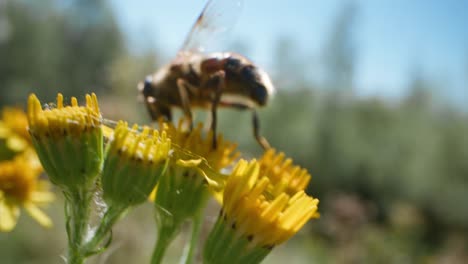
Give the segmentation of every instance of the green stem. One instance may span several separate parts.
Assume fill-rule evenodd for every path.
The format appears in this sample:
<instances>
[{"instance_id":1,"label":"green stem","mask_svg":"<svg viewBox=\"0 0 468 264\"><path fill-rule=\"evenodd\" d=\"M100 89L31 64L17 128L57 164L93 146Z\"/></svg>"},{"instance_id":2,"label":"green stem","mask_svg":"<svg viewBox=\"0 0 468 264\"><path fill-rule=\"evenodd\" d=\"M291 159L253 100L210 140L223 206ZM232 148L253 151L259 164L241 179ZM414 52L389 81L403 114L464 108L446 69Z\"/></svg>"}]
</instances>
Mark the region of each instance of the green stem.
<instances>
[{"instance_id":1,"label":"green stem","mask_svg":"<svg viewBox=\"0 0 468 264\"><path fill-rule=\"evenodd\" d=\"M175 224L170 226L165 226L159 227L158 239L157 240L153 253L151 261L151 264L157 264L161 263L165 253L173 238L176 233L177 229Z\"/></svg>"},{"instance_id":2,"label":"green stem","mask_svg":"<svg viewBox=\"0 0 468 264\"><path fill-rule=\"evenodd\" d=\"M71 264L80 264L84 263L85 256L82 250L82 245L87 231L87 227L90 214L90 204L92 200L92 193L82 187L68 192L64 192L66 199L67 232L69 244L68 255L68 262Z\"/></svg>"},{"instance_id":3,"label":"green stem","mask_svg":"<svg viewBox=\"0 0 468 264\"><path fill-rule=\"evenodd\" d=\"M89 256L97 253L106 248L106 245L101 249L97 248L103 243L101 242L109 235L111 230L113 226L121 217L127 211L125 207L119 207L110 205L106 211L92 239L84 245L83 253Z\"/></svg>"},{"instance_id":4,"label":"green stem","mask_svg":"<svg viewBox=\"0 0 468 264\"><path fill-rule=\"evenodd\" d=\"M182 258L180 262L180 263L191 264L194 260L194 256L198 242L201 229L203 221L203 213L199 213L193 217L192 222L191 238L190 243L186 245Z\"/></svg>"}]
</instances>

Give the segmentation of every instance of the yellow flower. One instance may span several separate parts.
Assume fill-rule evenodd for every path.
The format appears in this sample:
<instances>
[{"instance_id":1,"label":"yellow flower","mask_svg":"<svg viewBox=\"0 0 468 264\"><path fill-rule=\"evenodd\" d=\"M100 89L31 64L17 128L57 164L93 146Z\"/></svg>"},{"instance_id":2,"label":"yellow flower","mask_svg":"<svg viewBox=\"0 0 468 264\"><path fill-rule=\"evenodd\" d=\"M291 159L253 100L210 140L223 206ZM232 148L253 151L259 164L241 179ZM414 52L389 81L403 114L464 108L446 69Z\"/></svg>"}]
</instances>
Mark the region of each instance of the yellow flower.
<instances>
[{"instance_id":1,"label":"yellow flower","mask_svg":"<svg viewBox=\"0 0 468 264\"><path fill-rule=\"evenodd\" d=\"M103 158L103 134L101 124L102 120L96 95L86 95L86 106L78 106L77 98L71 97L71 106L64 106L62 94L58 94L56 108L50 109L42 109L40 102L33 93L28 100L28 118L29 130L33 144L38 154L40 160L50 179L53 183L70 190L83 187L87 188L91 186L100 170Z\"/></svg>"},{"instance_id":2,"label":"yellow flower","mask_svg":"<svg viewBox=\"0 0 468 264\"><path fill-rule=\"evenodd\" d=\"M268 189L273 185L270 173L264 169L262 174L261 164L255 160L248 162L241 159L227 180L223 196L222 210L215 226L211 232L206 243L204 256L206 263L258 263L270 252L273 247L284 242L298 232L309 219L318 217L318 200L308 196L303 190L287 193L288 188L283 188L283 192L272 192ZM269 165L281 167L282 159L278 159Z\"/></svg>"},{"instance_id":3,"label":"yellow flower","mask_svg":"<svg viewBox=\"0 0 468 264\"><path fill-rule=\"evenodd\" d=\"M153 198L157 212L156 218L159 237L153 257L153 263L157 263L156 259L162 258L164 245L173 239L180 229L183 222L189 220L199 222L202 216L202 211L210 195L209 190L217 190L223 188L226 176L219 174L220 170L230 165L239 155L235 150L237 145L223 140L222 136L218 136L217 140L218 144L217 149L213 148L213 132L204 133L201 123L190 131L183 128L181 119L177 127L169 123L160 123L161 131L165 132L172 142L173 148L166 173L160 178ZM198 224L194 224L192 231L195 235Z\"/></svg>"},{"instance_id":4,"label":"yellow flower","mask_svg":"<svg viewBox=\"0 0 468 264\"><path fill-rule=\"evenodd\" d=\"M29 147L31 146L30 138L27 129L27 118L25 113L21 109L15 108L5 107L2 112L2 118L0 121L0 140L3 141L5 146L8 151L15 153L23 152ZM1 159L1 152L0 157Z\"/></svg>"},{"instance_id":5,"label":"yellow flower","mask_svg":"<svg viewBox=\"0 0 468 264\"><path fill-rule=\"evenodd\" d=\"M54 195L48 191L49 186L47 181L39 179L39 175L43 171L35 160L34 153L29 153L24 155L18 156L13 160L0 162L0 231L11 231L15 226L20 212L20 208L24 208L30 215L42 225L49 228L52 224L51 220L37 207L51 202L54 198Z\"/></svg>"},{"instance_id":6,"label":"yellow flower","mask_svg":"<svg viewBox=\"0 0 468 264\"><path fill-rule=\"evenodd\" d=\"M306 195L304 191L300 190L291 196L283 192L275 196L265 195L268 185L272 184L267 176L260 174L259 163L255 160L249 163L241 161L232 173L228 180L224 194L224 202L223 207L228 218L230 217L237 218L239 225L239 229L243 230L247 234L253 235L255 240L263 246L272 246L277 245L285 241L298 231L309 219L318 216L318 199L314 199ZM242 220L247 220L242 227Z\"/></svg>"}]
</instances>

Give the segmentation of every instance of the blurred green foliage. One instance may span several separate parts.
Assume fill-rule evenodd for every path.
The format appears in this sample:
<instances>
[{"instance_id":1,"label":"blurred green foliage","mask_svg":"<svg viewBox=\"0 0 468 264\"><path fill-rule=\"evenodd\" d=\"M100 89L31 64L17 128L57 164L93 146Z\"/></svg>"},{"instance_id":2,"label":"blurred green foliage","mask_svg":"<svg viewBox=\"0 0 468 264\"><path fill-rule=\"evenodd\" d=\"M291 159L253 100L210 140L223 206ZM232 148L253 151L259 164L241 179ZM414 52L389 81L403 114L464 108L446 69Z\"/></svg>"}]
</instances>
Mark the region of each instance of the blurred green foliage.
<instances>
[{"instance_id":1,"label":"blurred green foliage","mask_svg":"<svg viewBox=\"0 0 468 264\"><path fill-rule=\"evenodd\" d=\"M279 263L293 255L297 257L296 263L387 263L467 263L468 245L468 113L446 103L435 93L444 89L425 77L414 73L406 88L407 95L397 100L357 96L353 82L354 66L358 53L352 36L356 26L356 8L348 5L337 19L323 54L325 82L312 82L313 74L305 61L290 61L295 48L286 40L280 41L274 55L277 66L275 80L279 91L268 107L260 111L262 132L273 146L291 156L295 162L308 169L313 176L309 191L321 200L320 209L322 218L311 225L309 229L267 259L267 263ZM83 96L85 92L97 91L105 117L114 119L123 118L131 121L149 121L144 106L137 101L136 83L157 68L158 58L156 51L146 51L136 55L128 51L125 40L107 1L51 1L6 0L0 4L0 105L24 104L28 93L33 92L52 101L58 91L67 96ZM29 223L19 223L19 228L10 234L0 234L0 255L9 263L50 263L50 258L60 262L56 256L64 249L62 244L64 237L60 206L54 206L52 214L58 226L51 231L44 231ZM239 142L239 148L252 157L261 151L252 136L250 114L233 110L222 110L219 127L228 139ZM152 232L147 232L148 225L128 224L134 233L124 228L120 232L123 245L110 256L110 263L127 263L125 256L135 256L141 252L127 241L153 241ZM58 237L49 245L44 245L43 240L38 241L37 234L48 238L51 233ZM129 223L141 221L143 213L139 212L125 220ZM41 251L46 246L55 248Z\"/></svg>"}]
</instances>

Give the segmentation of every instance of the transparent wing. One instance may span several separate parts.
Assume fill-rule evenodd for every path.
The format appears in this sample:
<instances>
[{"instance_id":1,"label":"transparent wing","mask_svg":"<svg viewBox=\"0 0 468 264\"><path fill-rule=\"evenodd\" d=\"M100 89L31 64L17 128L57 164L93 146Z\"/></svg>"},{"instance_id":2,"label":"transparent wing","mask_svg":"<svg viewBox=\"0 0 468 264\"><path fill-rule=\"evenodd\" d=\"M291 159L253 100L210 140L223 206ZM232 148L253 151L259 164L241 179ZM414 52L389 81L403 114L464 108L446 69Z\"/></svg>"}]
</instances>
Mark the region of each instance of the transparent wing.
<instances>
[{"instance_id":1,"label":"transparent wing","mask_svg":"<svg viewBox=\"0 0 468 264\"><path fill-rule=\"evenodd\" d=\"M217 44L222 36L226 36L224 33L232 29L236 22L240 14L243 4L243 0L209 0L205 7L192 27L179 53L194 52L204 52Z\"/></svg>"}]
</instances>

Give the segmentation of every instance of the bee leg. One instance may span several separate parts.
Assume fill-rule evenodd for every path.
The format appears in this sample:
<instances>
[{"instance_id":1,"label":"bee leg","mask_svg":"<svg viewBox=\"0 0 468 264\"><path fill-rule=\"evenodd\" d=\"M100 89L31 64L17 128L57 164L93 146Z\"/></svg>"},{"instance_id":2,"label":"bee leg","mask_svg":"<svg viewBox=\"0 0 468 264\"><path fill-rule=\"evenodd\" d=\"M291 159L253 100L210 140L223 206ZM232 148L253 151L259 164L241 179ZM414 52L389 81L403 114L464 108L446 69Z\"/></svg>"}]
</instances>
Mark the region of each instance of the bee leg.
<instances>
[{"instance_id":1,"label":"bee leg","mask_svg":"<svg viewBox=\"0 0 468 264\"><path fill-rule=\"evenodd\" d=\"M181 100L182 105L182 109L186 118L188 119L190 131L193 129L193 119L192 112L190 108L190 102L188 94L189 85L184 79L178 78L177 83L178 89Z\"/></svg>"},{"instance_id":2,"label":"bee leg","mask_svg":"<svg viewBox=\"0 0 468 264\"><path fill-rule=\"evenodd\" d=\"M265 151L271 147L267 140L262 136L260 136L259 131L260 127L258 115L256 111L254 110L252 110L253 118L252 117L253 123L254 137L255 137L257 141Z\"/></svg>"},{"instance_id":3,"label":"bee leg","mask_svg":"<svg viewBox=\"0 0 468 264\"><path fill-rule=\"evenodd\" d=\"M145 100L145 104L148 111L150 115L152 121L160 121L160 119L168 122L172 121L172 115L170 107L166 105L162 104L152 96L148 96Z\"/></svg>"},{"instance_id":4,"label":"bee leg","mask_svg":"<svg viewBox=\"0 0 468 264\"><path fill-rule=\"evenodd\" d=\"M219 104L222 92L224 90L225 80L225 72L223 71L218 71L211 76L209 82L214 84L213 85L214 89L215 87L214 93L212 97L212 103L211 114L212 118L211 123L211 128L213 135L213 144L212 142L213 149L217 149L217 108Z\"/></svg>"},{"instance_id":5,"label":"bee leg","mask_svg":"<svg viewBox=\"0 0 468 264\"><path fill-rule=\"evenodd\" d=\"M262 135L261 137L259 132L260 128L260 123L257 112L256 113L255 109L247 105L240 103L228 103L222 102L223 106L234 108L240 110L252 110L252 119L254 136L257 141L264 150L271 148L271 147L267 140Z\"/></svg>"}]
</instances>

